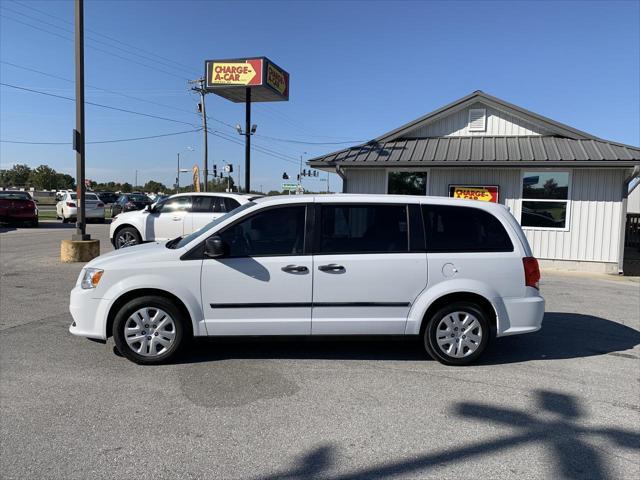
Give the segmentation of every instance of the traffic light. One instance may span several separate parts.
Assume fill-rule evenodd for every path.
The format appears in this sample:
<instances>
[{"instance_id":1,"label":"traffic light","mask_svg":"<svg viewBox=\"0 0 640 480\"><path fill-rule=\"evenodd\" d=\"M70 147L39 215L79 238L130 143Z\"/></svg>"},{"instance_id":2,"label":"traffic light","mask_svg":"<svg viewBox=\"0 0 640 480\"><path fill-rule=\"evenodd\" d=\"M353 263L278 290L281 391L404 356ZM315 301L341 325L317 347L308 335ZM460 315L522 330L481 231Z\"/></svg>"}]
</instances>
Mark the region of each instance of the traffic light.
<instances>
[{"instance_id":1,"label":"traffic light","mask_svg":"<svg viewBox=\"0 0 640 480\"><path fill-rule=\"evenodd\" d=\"M288 180L289 178L288 174L285 172L283 172L282 177L283 180Z\"/></svg>"},{"instance_id":2,"label":"traffic light","mask_svg":"<svg viewBox=\"0 0 640 480\"><path fill-rule=\"evenodd\" d=\"M213 167L213 176L214 178L217 177L217 165L214 164Z\"/></svg>"}]
</instances>

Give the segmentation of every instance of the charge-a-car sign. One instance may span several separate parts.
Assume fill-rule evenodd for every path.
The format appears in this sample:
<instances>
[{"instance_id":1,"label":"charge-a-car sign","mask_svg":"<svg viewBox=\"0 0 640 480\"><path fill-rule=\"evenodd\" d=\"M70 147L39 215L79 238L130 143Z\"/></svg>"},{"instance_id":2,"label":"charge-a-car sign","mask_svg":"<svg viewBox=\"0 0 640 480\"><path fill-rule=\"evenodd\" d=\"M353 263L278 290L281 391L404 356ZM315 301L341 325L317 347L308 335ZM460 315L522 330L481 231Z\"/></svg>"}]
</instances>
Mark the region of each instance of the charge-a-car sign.
<instances>
[{"instance_id":1,"label":"charge-a-car sign","mask_svg":"<svg viewBox=\"0 0 640 480\"><path fill-rule=\"evenodd\" d=\"M219 61L212 61L207 66L207 84L211 86L222 85L235 85L244 86L261 85L263 82L262 78L263 64L263 59L246 59L248 60L237 62Z\"/></svg>"},{"instance_id":2,"label":"charge-a-car sign","mask_svg":"<svg viewBox=\"0 0 640 480\"><path fill-rule=\"evenodd\" d=\"M497 203L498 199L499 187L497 186L460 185L449 185L449 197L455 198L475 200Z\"/></svg>"}]
</instances>

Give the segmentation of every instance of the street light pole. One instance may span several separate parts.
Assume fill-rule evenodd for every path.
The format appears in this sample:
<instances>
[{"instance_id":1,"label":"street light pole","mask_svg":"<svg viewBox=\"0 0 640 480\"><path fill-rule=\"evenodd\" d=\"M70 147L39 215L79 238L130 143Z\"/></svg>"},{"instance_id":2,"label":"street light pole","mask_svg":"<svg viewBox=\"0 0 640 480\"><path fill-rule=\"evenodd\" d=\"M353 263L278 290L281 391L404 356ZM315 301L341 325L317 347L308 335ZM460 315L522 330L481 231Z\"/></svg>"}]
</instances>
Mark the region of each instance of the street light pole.
<instances>
[{"instance_id":1,"label":"street light pole","mask_svg":"<svg viewBox=\"0 0 640 480\"><path fill-rule=\"evenodd\" d=\"M77 183L76 192L78 204L77 209L76 231L72 238L74 240L89 240L90 236L86 234L85 203L85 123L84 100L84 7L83 0L75 0L75 63L76 109L76 127L74 133L74 148L76 152L76 175Z\"/></svg>"},{"instance_id":2,"label":"street light pole","mask_svg":"<svg viewBox=\"0 0 640 480\"><path fill-rule=\"evenodd\" d=\"M245 192L250 194L250 151L251 129L251 88L246 88L246 108L245 131L246 138L245 151Z\"/></svg>"},{"instance_id":3,"label":"street light pole","mask_svg":"<svg viewBox=\"0 0 640 480\"><path fill-rule=\"evenodd\" d=\"M180 165L180 154L178 151L177 156L177 167L176 186L176 193L179 193L179 183Z\"/></svg>"}]
</instances>

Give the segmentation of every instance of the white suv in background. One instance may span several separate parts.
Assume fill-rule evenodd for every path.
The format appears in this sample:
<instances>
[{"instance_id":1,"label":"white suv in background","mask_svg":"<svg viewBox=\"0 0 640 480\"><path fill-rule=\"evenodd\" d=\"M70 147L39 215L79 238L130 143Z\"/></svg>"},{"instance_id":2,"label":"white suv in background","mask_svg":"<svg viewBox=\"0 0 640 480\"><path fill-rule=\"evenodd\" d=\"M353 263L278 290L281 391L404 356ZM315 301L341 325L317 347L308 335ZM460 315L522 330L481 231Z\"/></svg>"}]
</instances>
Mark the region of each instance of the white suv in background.
<instances>
[{"instance_id":1,"label":"white suv in background","mask_svg":"<svg viewBox=\"0 0 640 480\"><path fill-rule=\"evenodd\" d=\"M215 219L255 198L255 195L195 192L178 194L164 199L145 209L121 213L115 216L111 223L110 230L110 239L113 246L117 249L146 242L167 240L189 234L203 227Z\"/></svg>"},{"instance_id":2,"label":"white suv in background","mask_svg":"<svg viewBox=\"0 0 640 480\"><path fill-rule=\"evenodd\" d=\"M118 351L134 362L151 365L172 359L190 337L260 335L403 335L419 337L430 356L447 365L463 365L475 361L484 351L493 331L499 336L536 332L541 327L545 303L538 290L539 269L520 226L504 205L437 197L377 195L301 195L263 198L245 204L184 238L132 247L102 255L85 265L70 296L71 333L103 341L113 335Z\"/></svg>"}]
</instances>

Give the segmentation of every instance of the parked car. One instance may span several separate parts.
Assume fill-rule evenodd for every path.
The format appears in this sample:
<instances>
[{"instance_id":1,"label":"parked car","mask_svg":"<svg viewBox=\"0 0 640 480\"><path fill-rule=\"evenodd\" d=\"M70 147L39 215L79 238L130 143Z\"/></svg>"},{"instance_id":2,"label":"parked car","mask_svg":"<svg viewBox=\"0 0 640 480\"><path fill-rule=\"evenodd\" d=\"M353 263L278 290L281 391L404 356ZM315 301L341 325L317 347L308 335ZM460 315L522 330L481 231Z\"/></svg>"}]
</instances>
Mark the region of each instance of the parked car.
<instances>
[{"instance_id":1,"label":"parked car","mask_svg":"<svg viewBox=\"0 0 640 480\"><path fill-rule=\"evenodd\" d=\"M106 205L115 203L118 199L119 195L113 192L95 192L103 203Z\"/></svg>"},{"instance_id":2,"label":"parked car","mask_svg":"<svg viewBox=\"0 0 640 480\"><path fill-rule=\"evenodd\" d=\"M76 221L77 217L78 202L76 193L66 193L64 198L56 204L56 217L64 223L71 221ZM95 193L85 192L85 217L87 222L93 220L101 223L105 223L105 208L104 204Z\"/></svg>"},{"instance_id":3,"label":"parked car","mask_svg":"<svg viewBox=\"0 0 640 480\"><path fill-rule=\"evenodd\" d=\"M505 206L477 201L418 196L365 195L270 196L248 202L187 236L128 248L103 255L85 265L70 296L71 333L103 341L113 335L119 353L136 363L153 364L171 360L191 336L286 335L405 335L418 337L431 357L447 365L466 365L478 359L487 346L493 329L498 337L539 331L545 308L538 287L540 271L522 229Z\"/></svg>"},{"instance_id":4,"label":"parked car","mask_svg":"<svg viewBox=\"0 0 640 480\"><path fill-rule=\"evenodd\" d=\"M118 214L112 221L110 228L110 240L116 249L130 246L145 242L170 239L179 236L187 235L203 227L213 220L257 197L253 195L228 194L222 193L185 193L171 196L156 203L151 207L140 211L134 211Z\"/></svg>"},{"instance_id":5,"label":"parked car","mask_svg":"<svg viewBox=\"0 0 640 480\"><path fill-rule=\"evenodd\" d=\"M121 213L138 210L142 210L151 204L151 200L144 194L140 193L132 193L130 194L121 194L115 203L111 204L110 211L112 218Z\"/></svg>"},{"instance_id":6,"label":"parked car","mask_svg":"<svg viewBox=\"0 0 640 480\"><path fill-rule=\"evenodd\" d=\"M9 191L0 191L0 222L7 223L24 223L32 227L38 227L38 213L37 202L33 199L29 193L22 191Z\"/></svg>"}]
</instances>

